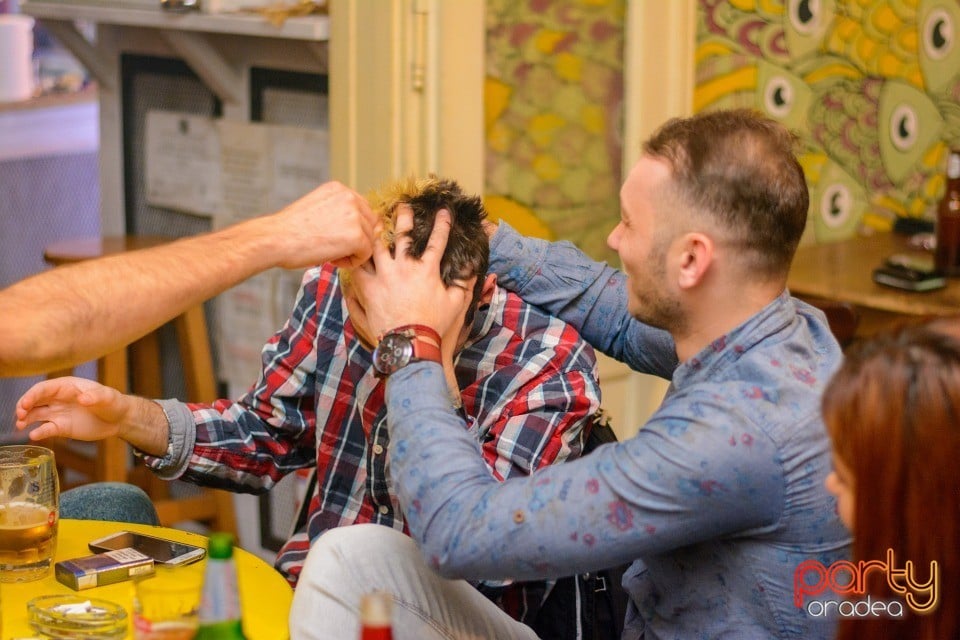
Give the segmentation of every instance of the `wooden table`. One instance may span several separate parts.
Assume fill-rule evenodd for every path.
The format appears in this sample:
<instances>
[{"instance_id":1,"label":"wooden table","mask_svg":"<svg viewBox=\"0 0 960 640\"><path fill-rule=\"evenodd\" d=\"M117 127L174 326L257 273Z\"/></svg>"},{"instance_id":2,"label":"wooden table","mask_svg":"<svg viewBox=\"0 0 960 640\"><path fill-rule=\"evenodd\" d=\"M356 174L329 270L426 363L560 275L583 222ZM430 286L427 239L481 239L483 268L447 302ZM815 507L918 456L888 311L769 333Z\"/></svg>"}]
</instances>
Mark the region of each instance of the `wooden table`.
<instances>
[{"instance_id":1,"label":"wooden table","mask_svg":"<svg viewBox=\"0 0 960 640\"><path fill-rule=\"evenodd\" d=\"M869 236L859 236L843 241L801 247L797 252L788 280L790 292L799 297L815 297L854 304L862 311L861 334L868 334L906 316L923 316L960 314L960 278L950 278L946 288L928 292L910 292L876 284L871 279L872 271L891 255L896 253L923 254L922 250L911 248L904 236L879 232Z\"/></svg>"},{"instance_id":2,"label":"wooden table","mask_svg":"<svg viewBox=\"0 0 960 640\"><path fill-rule=\"evenodd\" d=\"M292 590L284 578L266 562L253 554L237 548L235 552L239 582L244 631L248 640L282 640L289 637L288 615L292 599ZM2 638L33 638L37 636L28 625L26 603L34 597L42 595L69 594L103 599L119 603L132 617L133 583L128 581L80 591L75 591L56 581L52 569L48 576L40 580L23 583L4 583L0 589L0 609L2 613ZM168 528L124 523L62 519L59 524L56 560L60 560L91 555L86 542L122 530L135 531L206 547L206 537L194 533ZM175 579L174 572L191 568L170 569L170 574L149 579ZM132 623L128 628L128 638L132 638Z\"/></svg>"}]
</instances>

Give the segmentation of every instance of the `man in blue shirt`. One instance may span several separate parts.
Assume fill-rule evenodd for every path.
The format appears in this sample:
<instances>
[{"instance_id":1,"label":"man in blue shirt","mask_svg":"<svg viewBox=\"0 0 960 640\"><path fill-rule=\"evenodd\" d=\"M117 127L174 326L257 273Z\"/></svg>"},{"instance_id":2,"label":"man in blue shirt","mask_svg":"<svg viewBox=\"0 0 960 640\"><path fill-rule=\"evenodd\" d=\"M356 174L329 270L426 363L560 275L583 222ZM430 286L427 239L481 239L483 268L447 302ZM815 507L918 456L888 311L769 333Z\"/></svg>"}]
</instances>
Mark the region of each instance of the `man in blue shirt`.
<instances>
[{"instance_id":1,"label":"man in blue shirt","mask_svg":"<svg viewBox=\"0 0 960 640\"><path fill-rule=\"evenodd\" d=\"M439 578L478 579L560 576L634 561L623 582L631 597L623 638L830 638L835 622L812 616L794 604L794 574L799 563L813 558L827 566L848 556L848 536L822 483L830 470L829 444L819 413L819 395L842 356L822 314L786 292L787 273L806 221L809 192L794 153L795 138L778 123L745 110L707 113L668 122L648 140L621 190L622 219L607 240L623 261L623 273L593 262L570 245L522 238L502 223L491 240L491 267L503 285L575 326L593 346L643 372L672 379L661 407L631 440L602 447L579 461L499 484L484 468L447 394L441 365L397 347L397 327L426 327L445 340L464 312L470 281L447 288L438 280L436 265L449 225L441 214L421 263L406 257L399 240L395 256L379 245L357 281L370 325L384 330L382 355L391 432L391 472L421 557L389 533L351 526L349 533L322 537L312 549L296 594L291 621L315 609L310 626L293 625L293 638L352 637L360 594L375 589L394 593L394 638L472 637L533 638L533 632L467 596L462 581Z\"/></svg>"}]
</instances>

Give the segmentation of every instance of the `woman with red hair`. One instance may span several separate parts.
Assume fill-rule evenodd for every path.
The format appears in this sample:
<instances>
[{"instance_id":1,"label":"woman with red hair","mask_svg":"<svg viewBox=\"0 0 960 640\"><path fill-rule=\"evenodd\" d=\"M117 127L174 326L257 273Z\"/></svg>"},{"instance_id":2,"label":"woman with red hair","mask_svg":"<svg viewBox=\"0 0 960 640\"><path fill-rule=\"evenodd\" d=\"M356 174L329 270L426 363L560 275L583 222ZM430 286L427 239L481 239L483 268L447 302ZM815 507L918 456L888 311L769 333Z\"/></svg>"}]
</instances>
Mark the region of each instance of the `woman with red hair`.
<instances>
[{"instance_id":1,"label":"woman with red hair","mask_svg":"<svg viewBox=\"0 0 960 640\"><path fill-rule=\"evenodd\" d=\"M823 398L824 420L833 442L834 472L827 477L826 486L837 498L839 516L854 534L853 557L865 581L865 598L903 601L902 617L881 616L843 617L839 627L838 639L869 638L925 640L960 638L960 394L960 317L939 319L877 335L851 347ZM930 591L912 602L888 584L890 569L905 569L910 561L912 574L922 582L939 579L936 591ZM864 562L876 561L877 570L863 570Z\"/></svg>"}]
</instances>

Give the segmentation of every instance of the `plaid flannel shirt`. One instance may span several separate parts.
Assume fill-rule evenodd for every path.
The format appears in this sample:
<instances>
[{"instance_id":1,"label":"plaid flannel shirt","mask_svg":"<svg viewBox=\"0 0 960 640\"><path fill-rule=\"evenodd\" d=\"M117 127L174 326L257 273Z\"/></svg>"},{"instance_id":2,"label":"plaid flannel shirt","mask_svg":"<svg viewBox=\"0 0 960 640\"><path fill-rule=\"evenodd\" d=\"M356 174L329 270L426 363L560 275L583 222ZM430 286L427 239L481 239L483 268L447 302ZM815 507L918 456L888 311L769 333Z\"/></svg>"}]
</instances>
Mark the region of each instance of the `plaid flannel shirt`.
<instances>
[{"instance_id":1,"label":"plaid flannel shirt","mask_svg":"<svg viewBox=\"0 0 960 640\"><path fill-rule=\"evenodd\" d=\"M143 456L147 464L164 476L240 492L262 493L291 471L315 466L318 481L309 499L306 522L279 551L275 566L295 585L311 541L329 528L371 522L407 531L389 476L388 437L383 381L373 375L372 354L362 346L346 313L336 268L327 266L306 271L292 317L262 350L262 371L256 384L238 402L220 400L209 406L162 401L171 426L171 447L166 458ZM530 473L541 467L577 457L581 452L589 417L598 410L600 396L594 351L574 329L498 287L491 302L478 310L468 340L454 360L466 429L475 437L487 466L498 479ZM508 586L492 582L476 586L518 620L531 620L546 594L546 582Z\"/></svg>"}]
</instances>

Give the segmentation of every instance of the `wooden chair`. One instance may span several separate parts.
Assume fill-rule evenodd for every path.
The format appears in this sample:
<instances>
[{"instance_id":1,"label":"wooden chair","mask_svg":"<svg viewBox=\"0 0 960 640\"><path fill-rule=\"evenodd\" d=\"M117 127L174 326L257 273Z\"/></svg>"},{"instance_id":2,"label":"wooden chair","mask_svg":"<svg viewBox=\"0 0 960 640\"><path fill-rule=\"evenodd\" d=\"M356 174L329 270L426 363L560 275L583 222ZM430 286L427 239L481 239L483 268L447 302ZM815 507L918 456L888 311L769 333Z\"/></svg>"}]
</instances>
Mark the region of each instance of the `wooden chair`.
<instances>
[{"instance_id":1,"label":"wooden chair","mask_svg":"<svg viewBox=\"0 0 960 640\"><path fill-rule=\"evenodd\" d=\"M131 466L131 452L126 443L118 438L109 438L85 449L74 442L61 440L52 443L63 481L68 470L84 477L87 482L100 481L132 482L145 490L155 505L162 525L168 526L185 521L199 521L216 530L237 534L232 495L226 491L202 489L187 497L173 497L170 492L170 483L156 477L141 465ZM149 398L161 397L163 392L159 330L150 333L125 348L104 355L98 359L98 381L107 386ZM172 321L177 337L188 401L195 402L211 402L217 398L215 378L203 304L190 308ZM151 247L168 242L170 238L126 236L70 240L56 243L45 248L44 258L49 264L57 266L127 251ZM51 373L49 377L72 375L72 370ZM60 486L72 486L69 481Z\"/></svg>"}]
</instances>

